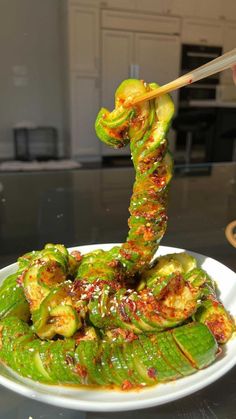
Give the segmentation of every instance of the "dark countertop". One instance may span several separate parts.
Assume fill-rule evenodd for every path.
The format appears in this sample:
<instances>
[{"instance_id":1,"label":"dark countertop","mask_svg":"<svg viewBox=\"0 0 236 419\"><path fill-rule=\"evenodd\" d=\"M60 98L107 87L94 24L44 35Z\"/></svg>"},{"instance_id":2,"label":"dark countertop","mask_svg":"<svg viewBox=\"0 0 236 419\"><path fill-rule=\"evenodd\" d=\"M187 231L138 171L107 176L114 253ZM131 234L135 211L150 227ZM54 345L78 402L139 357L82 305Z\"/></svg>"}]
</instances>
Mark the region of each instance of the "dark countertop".
<instances>
[{"instance_id":1,"label":"dark countertop","mask_svg":"<svg viewBox=\"0 0 236 419\"><path fill-rule=\"evenodd\" d=\"M47 242L61 242L68 246L97 243L124 242L127 232L128 207L134 178L133 168L100 168L38 173L0 173L0 268L15 261L16 257L30 250L40 248ZM224 234L225 226L236 217L236 162L195 167L188 171L178 168L171 186L169 209L169 222L167 232L161 244L188 249L210 256L222 262L232 269L236 271L236 249L229 245ZM150 418L211 419L215 418L230 419L236 418L235 406L236 400L236 370L234 367L227 375L205 389L183 399L166 405L135 412L122 413L122 418L141 417ZM121 413L90 413L84 414L70 410L64 410L24 398L0 387L0 419L16 419L65 418L119 418Z\"/></svg>"}]
</instances>

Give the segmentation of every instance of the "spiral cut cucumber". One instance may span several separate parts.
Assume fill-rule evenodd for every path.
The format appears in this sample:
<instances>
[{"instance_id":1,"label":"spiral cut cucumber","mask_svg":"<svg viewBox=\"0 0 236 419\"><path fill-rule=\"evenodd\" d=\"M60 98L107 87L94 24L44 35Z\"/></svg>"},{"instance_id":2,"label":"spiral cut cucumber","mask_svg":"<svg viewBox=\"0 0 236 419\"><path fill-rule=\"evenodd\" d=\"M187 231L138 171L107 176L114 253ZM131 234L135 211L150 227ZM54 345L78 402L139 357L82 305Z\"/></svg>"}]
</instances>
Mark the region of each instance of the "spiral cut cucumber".
<instances>
[{"instance_id":1,"label":"spiral cut cucumber","mask_svg":"<svg viewBox=\"0 0 236 419\"><path fill-rule=\"evenodd\" d=\"M47 244L42 250L30 252L18 258L18 271L4 280L0 290L0 359L20 374L41 382L56 384L72 383L82 385L116 386L127 389L176 379L204 368L215 360L219 345L227 342L235 329L233 319L217 298L217 290L213 281L197 264L196 259L186 253L182 253L153 258L167 225L167 198L169 185L172 175L172 159L168 149L166 135L174 110L173 103L168 95L131 108L125 108L124 102L157 87L155 83L149 84L133 79L122 82L115 93L115 110L111 112L103 108L98 114L95 125L96 131L100 139L110 146L117 148L130 145L136 176L130 204L129 232L126 242L107 251L97 250L82 256L77 250L70 254L62 244Z\"/></svg>"},{"instance_id":2,"label":"spiral cut cucumber","mask_svg":"<svg viewBox=\"0 0 236 419\"><path fill-rule=\"evenodd\" d=\"M0 322L0 358L21 375L43 383L58 384L66 384L71 383L83 385L118 386L124 389L128 389L140 386L145 386L177 379L191 374L211 364L215 359L218 350L218 346L213 336L207 327L200 323L193 323L165 332L148 336L142 335L129 342L114 339L110 340L106 337L100 338L93 328L85 330L83 334L74 338L54 341L40 341L32 332L28 324L15 317L7 317Z\"/></svg>"},{"instance_id":3,"label":"spiral cut cucumber","mask_svg":"<svg viewBox=\"0 0 236 419\"><path fill-rule=\"evenodd\" d=\"M164 95L157 99L140 104L131 110L123 107L125 100L129 97L136 97L159 86L155 83L147 84L139 80L129 79L122 82L115 94L115 110L111 113L103 107L99 112L95 125L97 135L104 142L110 146L117 148L123 147L129 142L136 175L130 205L129 232L126 242L121 247L118 257L128 276L143 270L152 259L165 232L167 223L167 200L168 188L172 175L172 169L173 165L171 156L169 152L166 136L174 111L174 105L169 95Z\"/></svg>"}]
</instances>

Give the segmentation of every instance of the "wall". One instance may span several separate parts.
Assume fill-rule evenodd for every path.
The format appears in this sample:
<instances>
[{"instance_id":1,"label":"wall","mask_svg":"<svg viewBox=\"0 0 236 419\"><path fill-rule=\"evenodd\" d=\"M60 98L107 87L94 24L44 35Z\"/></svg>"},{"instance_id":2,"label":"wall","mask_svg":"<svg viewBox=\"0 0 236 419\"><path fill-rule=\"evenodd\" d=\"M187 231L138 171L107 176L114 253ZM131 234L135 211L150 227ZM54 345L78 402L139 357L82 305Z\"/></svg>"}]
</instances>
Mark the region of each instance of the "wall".
<instances>
[{"instance_id":1,"label":"wall","mask_svg":"<svg viewBox=\"0 0 236 419\"><path fill-rule=\"evenodd\" d=\"M1 57L0 76L0 159L14 157L12 127L23 121L28 121L36 125L51 125L58 128L60 137L60 147L62 151L63 121L63 93L60 42L60 29L59 6L60 0L0 0L0 51Z\"/></svg>"}]
</instances>

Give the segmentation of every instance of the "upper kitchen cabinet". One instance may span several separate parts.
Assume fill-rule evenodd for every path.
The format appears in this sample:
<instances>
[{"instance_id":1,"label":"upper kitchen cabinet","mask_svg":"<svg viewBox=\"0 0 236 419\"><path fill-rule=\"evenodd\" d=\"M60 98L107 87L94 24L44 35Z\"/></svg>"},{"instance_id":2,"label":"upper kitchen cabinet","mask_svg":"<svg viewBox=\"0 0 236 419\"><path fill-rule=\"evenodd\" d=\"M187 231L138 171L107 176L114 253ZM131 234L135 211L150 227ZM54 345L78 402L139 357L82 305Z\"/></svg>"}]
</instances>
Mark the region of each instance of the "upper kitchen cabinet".
<instances>
[{"instance_id":1,"label":"upper kitchen cabinet","mask_svg":"<svg viewBox=\"0 0 236 419\"><path fill-rule=\"evenodd\" d=\"M222 6L221 13L222 17L223 17L227 20L236 21L236 1L234 0L222 0L222 3L221 8Z\"/></svg>"},{"instance_id":2,"label":"upper kitchen cabinet","mask_svg":"<svg viewBox=\"0 0 236 419\"><path fill-rule=\"evenodd\" d=\"M124 30L136 32L158 33L163 34L180 34L180 19L172 17L164 16L160 16L149 13L135 13L115 11L103 10L102 13L102 28Z\"/></svg>"},{"instance_id":3,"label":"upper kitchen cabinet","mask_svg":"<svg viewBox=\"0 0 236 419\"><path fill-rule=\"evenodd\" d=\"M136 10L136 4L137 0L106 0L100 2L101 8L117 9L126 10Z\"/></svg>"},{"instance_id":4,"label":"upper kitchen cabinet","mask_svg":"<svg viewBox=\"0 0 236 419\"><path fill-rule=\"evenodd\" d=\"M127 78L134 78L143 79L148 82L156 82L163 84L178 77L179 73L180 47L180 37L173 34L180 31L179 19L169 17L163 19L156 15L118 12L112 11L103 11L102 16L102 49L101 72L102 83L101 84L101 97L102 105L112 110L114 106L114 93L121 81ZM130 154L129 148L114 150L108 147L102 146L102 155L119 155ZM173 97L177 105L177 95L175 91ZM128 20L124 17L128 14L130 15Z\"/></svg>"},{"instance_id":5,"label":"upper kitchen cabinet","mask_svg":"<svg viewBox=\"0 0 236 419\"><path fill-rule=\"evenodd\" d=\"M171 13L172 0L136 0L137 6L137 10L138 10L146 12L152 12L165 15Z\"/></svg>"},{"instance_id":6,"label":"upper kitchen cabinet","mask_svg":"<svg viewBox=\"0 0 236 419\"><path fill-rule=\"evenodd\" d=\"M182 29L181 40L182 38L182 43L187 44L192 44L216 46L222 46L223 42L223 30L222 23L212 20L189 19L183 19Z\"/></svg>"},{"instance_id":7,"label":"upper kitchen cabinet","mask_svg":"<svg viewBox=\"0 0 236 419\"><path fill-rule=\"evenodd\" d=\"M82 75L89 76L97 76L99 69L99 8L90 5L86 6L82 4L72 3L69 9L69 63L70 71L74 71Z\"/></svg>"},{"instance_id":8,"label":"upper kitchen cabinet","mask_svg":"<svg viewBox=\"0 0 236 419\"><path fill-rule=\"evenodd\" d=\"M199 1L193 0L167 0L168 8L171 14L178 16L186 17L190 17L210 19L218 19L222 16L221 7L222 0L197 0Z\"/></svg>"},{"instance_id":9,"label":"upper kitchen cabinet","mask_svg":"<svg viewBox=\"0 0 236 419\"><path fill-rule=\"evenodd\" d=\"M167 15L169 14L174 16L206 18L217 19L222 16L222 10L221 6L222 0L197 0L199 1L191 0L136 0L137 4L137 10L145 12L152 12L157 13L163 15Z\"/></svg>"}]
</instances>

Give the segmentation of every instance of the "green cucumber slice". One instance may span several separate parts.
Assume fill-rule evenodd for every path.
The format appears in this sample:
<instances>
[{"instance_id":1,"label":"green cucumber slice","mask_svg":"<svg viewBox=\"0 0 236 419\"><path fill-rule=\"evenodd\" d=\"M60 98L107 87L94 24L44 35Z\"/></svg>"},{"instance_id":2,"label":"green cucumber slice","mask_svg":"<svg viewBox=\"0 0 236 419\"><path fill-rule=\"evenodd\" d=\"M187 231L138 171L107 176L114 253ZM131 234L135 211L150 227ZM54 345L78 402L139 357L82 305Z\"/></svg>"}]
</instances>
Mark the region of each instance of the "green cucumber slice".
<instances>
[{"instance_id":1,"label":"green cucumber slice","mask_svg":"<svg viewBox=\"0 0 236 419\"><path fill-rule=\"evenodd\" d=\"M178 346L184 354L190 361L194 368L200 369L204 368L210 364L215 360L218 347L215 339L213 335L208 328L208 327L201 323L193 322L181 327L172 330L172 334L175 341Z\"/></svg>"},{"instance_id":2,"label":"green cucumber slice","mask_svg":"<svg viewBox=\"0 0 236 419\"><path fill-rule=\"evenodd\" d=\"M215 300L204 300L200 306L194 316L194 319L208 326L208 327L215 337L217 341L222 344L226 343L232 335L235 329L235 325L233 320L229 314L221 303Z\"/></svg>"},{"instance_id":3,"label":"green cucumber slice","mask_svg":"<svg viewBox=\"0 0 236 419\"><path fill-rule=\"evenodd\" d=\"M171 333L172 332L163 332L165 333L160 333L156 336L157 338L157 344L160 351L162 355L173 368L179 372L183 376L189 375L196 372L196 368L194 368L188 359L183 354L177 345Z\"/></svg>"}]
</instances>

